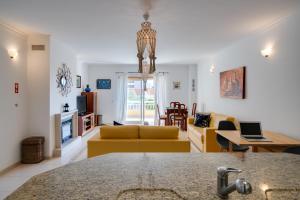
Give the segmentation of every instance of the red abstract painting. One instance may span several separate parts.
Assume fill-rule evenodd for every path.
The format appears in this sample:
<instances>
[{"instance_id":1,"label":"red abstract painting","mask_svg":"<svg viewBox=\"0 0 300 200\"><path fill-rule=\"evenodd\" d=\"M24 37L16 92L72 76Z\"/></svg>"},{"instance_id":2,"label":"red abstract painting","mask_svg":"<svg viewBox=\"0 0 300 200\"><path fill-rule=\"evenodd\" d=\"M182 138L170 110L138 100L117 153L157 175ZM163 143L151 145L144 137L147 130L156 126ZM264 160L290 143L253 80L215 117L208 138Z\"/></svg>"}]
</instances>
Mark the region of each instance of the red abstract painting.
<instances>
[{"instance_id":1,"label":"red abstract painting","mask_svg":"<svg viewBox=\"0 0 300 200\"><path fill-rule=\"evenodd\" d=\"M226 71L220 73L220 93L221 97L231 98L238 99L244 99L245 97L245 89L246 67L240 67L238 68Z\"/></svg>"}]
</instances>

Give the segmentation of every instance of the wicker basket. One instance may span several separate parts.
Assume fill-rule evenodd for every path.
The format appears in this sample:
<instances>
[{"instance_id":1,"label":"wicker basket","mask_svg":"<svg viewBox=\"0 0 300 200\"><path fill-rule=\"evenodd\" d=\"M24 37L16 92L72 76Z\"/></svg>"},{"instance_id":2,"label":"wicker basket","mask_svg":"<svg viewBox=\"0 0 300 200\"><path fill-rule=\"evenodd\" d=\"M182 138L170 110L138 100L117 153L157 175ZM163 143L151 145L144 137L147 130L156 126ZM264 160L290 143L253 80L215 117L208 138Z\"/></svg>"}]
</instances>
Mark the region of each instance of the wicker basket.
<instances>
[{"instance_id":1,"label":"wicker basket","mask_svg":"<svg viewBox=\"0 0 300 200\"><path fill-rule=\"evenodd\" d=\"M31 137L24 139L22 142L22 151L21 149L22 155L22 160L21 158L22 163L29 164L38 163L44 160L44 137Z\"/></svg>"}]
</instances>

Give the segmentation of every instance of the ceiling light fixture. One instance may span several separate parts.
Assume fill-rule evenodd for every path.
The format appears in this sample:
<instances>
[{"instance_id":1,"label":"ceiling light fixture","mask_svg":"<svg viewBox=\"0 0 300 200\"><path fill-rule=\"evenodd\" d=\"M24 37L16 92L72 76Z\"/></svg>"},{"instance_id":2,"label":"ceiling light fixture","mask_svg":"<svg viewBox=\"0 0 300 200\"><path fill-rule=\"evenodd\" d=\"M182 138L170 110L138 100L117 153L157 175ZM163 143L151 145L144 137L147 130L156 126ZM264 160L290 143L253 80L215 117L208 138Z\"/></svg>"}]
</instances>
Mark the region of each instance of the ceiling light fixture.
<instances>
[{"instance_id":1,"label":"ceiling light fixture","mask_svg":"<svg viewBox=\"0 0 300 200\"><path fill-rule=\"evenodd\" d=\"M152 29L151 26L151 22L148 21L149 17L149 13L147 11L143 16L145 21L141 24L141 30L137 32L137 41L136 39L138 54L137 52L137 56L139 61L139 67L138 72L144 74L145 62L142 61L146 61L149 66L149 71L146 73L150 74L154 73L156 69L155 68L155 62L156 56L155 58L156 40L156 30Z\"/></svg>"}]
</instances>

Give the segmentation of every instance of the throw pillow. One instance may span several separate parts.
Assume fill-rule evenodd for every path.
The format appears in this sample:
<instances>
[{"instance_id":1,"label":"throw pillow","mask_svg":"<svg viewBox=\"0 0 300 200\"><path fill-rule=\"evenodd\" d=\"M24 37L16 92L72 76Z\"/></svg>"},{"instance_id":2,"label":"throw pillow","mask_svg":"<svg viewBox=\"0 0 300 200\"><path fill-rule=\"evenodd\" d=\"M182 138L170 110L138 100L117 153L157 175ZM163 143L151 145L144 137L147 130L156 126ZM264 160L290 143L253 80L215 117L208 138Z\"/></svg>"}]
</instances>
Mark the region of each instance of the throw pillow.
<instances>
[{"instance_id":1,"label":"throw pillow","mask_svg":"<svg viewBox=\"0 0 300 200\"><path fill-rule=\"evenodd\" d=\"M204 128L205 127L209 127L210 122L211 118L209 113L196 113L195 118L194 124L195 126Z\"/></svg>"},{"instance_id":2,"label":"throw pillow","mask_svg":"<svg viewBox=\"0 0 300 200\"><path fill-rule=\"evenodd\" d=\"M113 121L113 125L115 126L119 126L124 125L118 122L114 121Z\"/></svg>"}]
</instances>

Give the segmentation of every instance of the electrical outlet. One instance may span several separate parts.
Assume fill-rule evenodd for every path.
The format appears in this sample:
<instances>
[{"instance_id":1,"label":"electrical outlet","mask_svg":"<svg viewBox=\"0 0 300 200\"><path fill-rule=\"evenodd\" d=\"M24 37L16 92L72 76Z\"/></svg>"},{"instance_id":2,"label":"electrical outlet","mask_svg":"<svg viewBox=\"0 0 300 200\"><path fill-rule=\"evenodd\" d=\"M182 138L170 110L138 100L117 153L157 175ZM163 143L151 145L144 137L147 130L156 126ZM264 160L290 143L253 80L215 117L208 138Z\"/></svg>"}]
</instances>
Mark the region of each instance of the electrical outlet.
<instances>
[{"instance_id":1,"label":"electrical outlet","mask_svg":"<svg viewBox=\"0 0 300 200\"><path fill-rule=\"evenodd\" d=\"M15 94L18 94L19 92L19 83L15 83Z\"/></svg>"}]
</instances>

